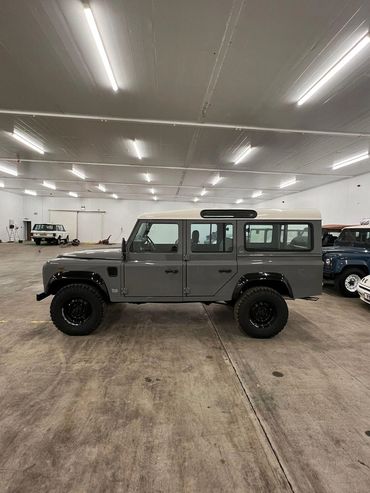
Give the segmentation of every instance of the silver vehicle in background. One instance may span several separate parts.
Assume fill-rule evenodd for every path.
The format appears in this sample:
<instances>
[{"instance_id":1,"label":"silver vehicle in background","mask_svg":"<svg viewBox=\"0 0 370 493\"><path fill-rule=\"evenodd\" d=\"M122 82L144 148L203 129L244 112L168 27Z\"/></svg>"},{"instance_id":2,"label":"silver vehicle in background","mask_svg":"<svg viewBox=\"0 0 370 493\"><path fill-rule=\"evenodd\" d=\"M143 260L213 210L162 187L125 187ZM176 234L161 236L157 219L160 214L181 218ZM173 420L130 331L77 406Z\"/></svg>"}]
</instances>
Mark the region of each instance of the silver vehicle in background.
<instances>
[{"instance_id":1,"label":"silver vehicle in background","mask_svg":"<svg viewBox=\"0 0 370 493\"><path fill-rule=\"evenodd\" d=\"M97 328L102 321L107 303L198 302L208 303L219 302L234 306L235 317L241 328L250 336L260 338L272 337L283 329L288 320L288 309L285 298L307 298L321 293L322 284L321 217L317 211L296 210L292 211L272 210L209 209L145 214L138 219L127 242L123 239L122 248L100 249L66 253L46 263L43 268L44 292L36 296L38 300L54 294L51 306L51 318L58 329L69 335L87 335Z\"/></svg>"},{"instance_id":2,"label":"silver vehicle in background","mask_svg":"<svg viewBox=\"0 0 370 493\"><path fill-rule=\"evenodd\" d=\"M69 235L62 224L41 223L35 224L31 232L31 238L35 243L36 245L40 245L43 240L48 244L55 244L68 243L69 239Z\"/></svg>"}]
</instances>

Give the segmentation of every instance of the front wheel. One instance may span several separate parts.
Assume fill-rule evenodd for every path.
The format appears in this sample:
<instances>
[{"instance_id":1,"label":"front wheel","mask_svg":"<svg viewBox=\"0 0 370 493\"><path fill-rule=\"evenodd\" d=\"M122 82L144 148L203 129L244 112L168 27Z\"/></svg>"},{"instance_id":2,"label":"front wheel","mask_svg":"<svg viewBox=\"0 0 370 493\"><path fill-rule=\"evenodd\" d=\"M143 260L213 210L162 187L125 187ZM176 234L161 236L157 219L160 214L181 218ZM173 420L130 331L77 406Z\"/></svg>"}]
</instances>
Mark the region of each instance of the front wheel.
<instances>
[{"instance_id":1,"label":"front wheel","mask_svg":"<svg viewBox=\"0 0 370 493\"><path fill-rule=\"evenodd\" d=\"M105 310L105 302L97 289L92 286L85 284L71 284L62 288L55 294L50 307L50 313L53 323L59 330L68 335L81 336L90 334L99 326L103 319Z\"/></svg>"},{"instance_id":2,"label":"front wheel","mask_svg":"<svg viewBox=\"0 0 370 493\"><path fill-rule=\"evenodd\" d=\"M286 325L288 318L288 308L285 300L278 292L271 288L265 287L254 287L244 292L237 301L234 308L234 312L235 318L242 330L248 335L255 338L270 338L278 334Z\"/></svg>"},{"instance_id":3,"label":"front wheel","mask_svg":"<svg viewBox=\"0 0 370 493\"><path fill-rule=\"evenodd\" d=\"M335 280L335 287L343 296L348 297L357 297L358 295L357 289L360 282L363 277L365 277L365 273L361 269L355 268L349 268L339 274Z\"/></svg>"}]
</instances>

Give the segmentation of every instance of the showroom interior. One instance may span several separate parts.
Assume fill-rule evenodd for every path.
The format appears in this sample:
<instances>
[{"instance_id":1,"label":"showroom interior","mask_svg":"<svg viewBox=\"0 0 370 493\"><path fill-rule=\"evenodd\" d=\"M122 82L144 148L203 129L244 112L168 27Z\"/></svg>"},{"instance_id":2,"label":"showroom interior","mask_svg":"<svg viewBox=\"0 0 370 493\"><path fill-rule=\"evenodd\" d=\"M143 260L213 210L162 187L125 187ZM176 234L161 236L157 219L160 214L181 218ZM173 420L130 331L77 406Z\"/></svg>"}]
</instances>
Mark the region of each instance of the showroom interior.
<instances>
[{"instance_id":1,"label":"showroom interior","mask_svg":"<svg viewBox=\"0 0 370 493\"><path fill-rule=\"evenodd\" d=\"M370 275L370 114L370 2L360 0L2 0L0 10L0 492L221 492L368 493L370 480ZM257 307L269 323L287 313L278 330L264 335L247 330L244 318L256 328ZM161 249L148 235L153 224L177 227L173 236L169 227ZM79 332L74 327L90 320L101 306L95 328ZM322 226L334 241L324 244ZM197 276L196 287L188 286L190 275ZM73 329L61 330L62 317ZM161 262L165 275L152 269ZM217 267L223 286L211 271ZM76 288L68 300L62 294ZM181 284L172 284L180 274Z\"/></svg>"}]
</instances>

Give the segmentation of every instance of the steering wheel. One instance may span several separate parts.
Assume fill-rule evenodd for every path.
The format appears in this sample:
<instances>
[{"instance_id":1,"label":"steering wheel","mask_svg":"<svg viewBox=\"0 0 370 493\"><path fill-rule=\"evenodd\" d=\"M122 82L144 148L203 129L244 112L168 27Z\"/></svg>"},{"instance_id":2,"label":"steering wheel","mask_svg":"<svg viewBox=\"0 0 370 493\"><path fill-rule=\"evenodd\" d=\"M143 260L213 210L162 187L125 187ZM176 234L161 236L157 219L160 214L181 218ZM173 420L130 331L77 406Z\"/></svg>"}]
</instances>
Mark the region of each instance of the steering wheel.
<instances>
[{"instance_id":1,"label":"steering wheel","mask_svg":"<svg viewBox=\"0 0 370 493\"><path fill-rule=\"evenodd\" d=\"M150 251L154 251L156 248L154 243L149 236L146 236L144 242L143 241L143 246L148 245Z\"/></svg>"}]
</instances>

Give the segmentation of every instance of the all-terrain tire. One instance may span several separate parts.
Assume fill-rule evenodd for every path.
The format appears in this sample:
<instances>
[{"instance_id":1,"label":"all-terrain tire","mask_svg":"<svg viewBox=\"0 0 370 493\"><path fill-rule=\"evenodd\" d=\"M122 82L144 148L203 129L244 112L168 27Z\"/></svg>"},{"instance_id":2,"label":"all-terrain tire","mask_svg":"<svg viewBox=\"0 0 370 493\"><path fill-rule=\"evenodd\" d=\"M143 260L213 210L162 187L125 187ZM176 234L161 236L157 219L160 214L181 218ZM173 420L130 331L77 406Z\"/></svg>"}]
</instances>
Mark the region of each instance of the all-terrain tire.
<instances>
[{"instance_id":1,"label":"all-terrain tire","mask_svg":"<svg viewBox=\"0 0 370 493\"><path fill-rule=\"evenodd\" d=\"M267 287L255 287L247 290L240 296L235 305L234 310L234 316L240 327L247 335L256 338L270 338L278 334L286 325L288 318L288 308L285 300L278 292L271 288Z\"/></svg>"},{"instance_id":2,"label":"all-terrain tire","mask_svg":"<svg viewBox=\"0 0 370 493\"><path fill-rule=\"evenodd\" d=\"M39 246L41 244L41 240L40 239L36 239L34 240L36 245Z\"/></svg>"},{"instance_id":3,"label":"all-terrain tire","mask_svg":"<svg viewBox=\"0 0 370 493\"><path fill-rule=\"evenodd\" d=\"M340 274L335 278L335 286L340 294L346 297L357 297L358 295L357 289L358 285L362 278L366 275L361 269L357 268L347 268Z\"/></svg>"},{"instance_id":4,"label":"all-terrain tire","mask_svg":"<svg viewBox=\"0 0 370 493\"><path fill-rule=\"evenodd\" d=\"M105 302L99 291L94 287L87 284L70 284L60 289L55 295L51 303L50 310L50 315L54 324L59 330L68 335L77 336L83 336L92 333L100 324L103 320L106 306Z\"/></svg>"}]
</instances>

